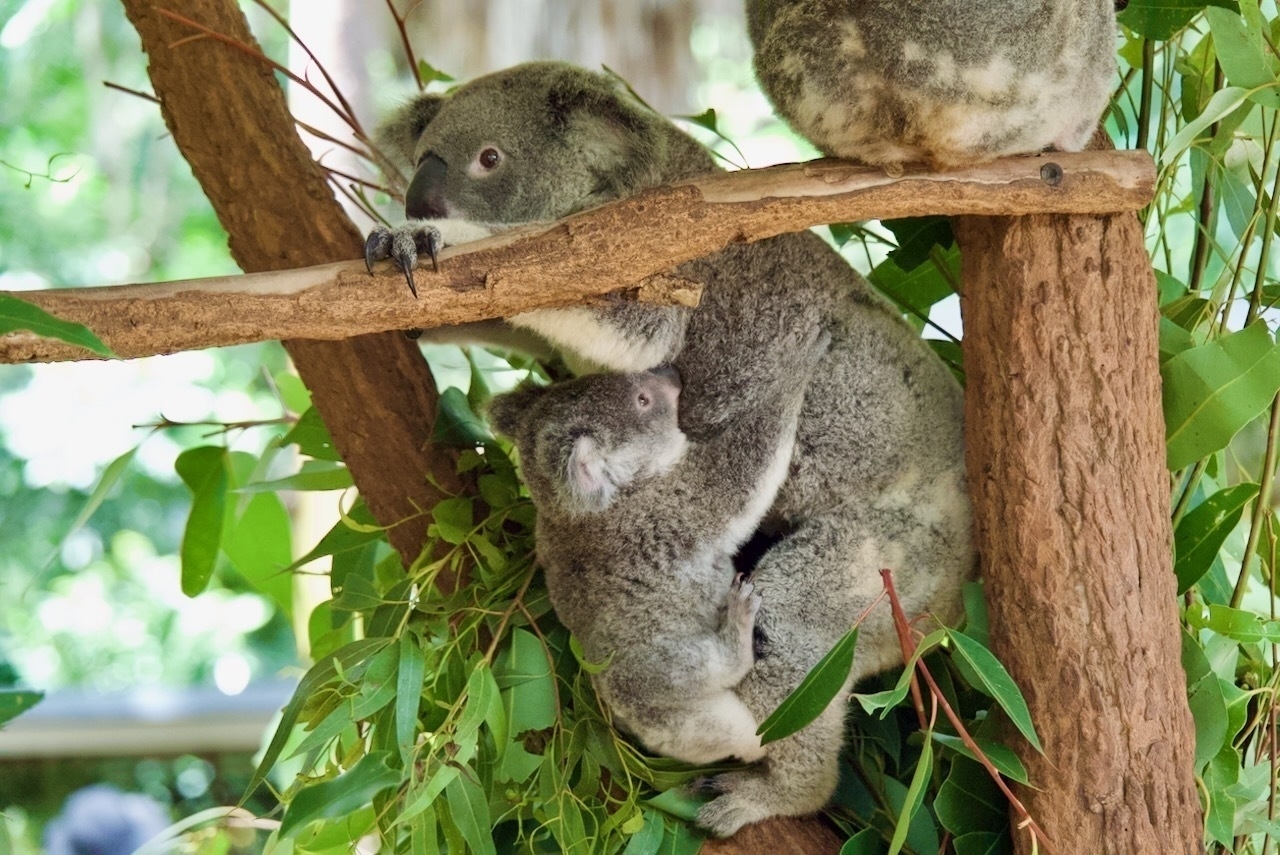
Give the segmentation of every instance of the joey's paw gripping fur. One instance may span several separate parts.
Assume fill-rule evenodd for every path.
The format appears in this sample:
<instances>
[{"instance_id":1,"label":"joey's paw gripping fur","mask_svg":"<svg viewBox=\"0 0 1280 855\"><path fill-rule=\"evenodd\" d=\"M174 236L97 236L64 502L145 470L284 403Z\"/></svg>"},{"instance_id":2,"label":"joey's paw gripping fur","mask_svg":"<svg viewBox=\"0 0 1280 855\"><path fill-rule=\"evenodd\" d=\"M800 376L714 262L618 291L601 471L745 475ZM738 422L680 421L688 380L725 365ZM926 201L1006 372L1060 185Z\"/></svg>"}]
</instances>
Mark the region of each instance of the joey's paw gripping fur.
<instances>
[{"instance_id":1,"label":"joey's paw gripping fur","mask_svg":"<svg viewBox=\"0 0 1280 855\"><path fill-rule=\"evenodd\" d=\"M414 297L418 296L414 274L419 255L424 253L431 258L433 271L438 271L438 254L446 245L439 229L425 221L410 221L391 229L381 226L375 227L367 236L364 251L367 268L371 274L374 262L389 259L396 263L405 276L408 286Z\"/></svg>"}]
</instances>

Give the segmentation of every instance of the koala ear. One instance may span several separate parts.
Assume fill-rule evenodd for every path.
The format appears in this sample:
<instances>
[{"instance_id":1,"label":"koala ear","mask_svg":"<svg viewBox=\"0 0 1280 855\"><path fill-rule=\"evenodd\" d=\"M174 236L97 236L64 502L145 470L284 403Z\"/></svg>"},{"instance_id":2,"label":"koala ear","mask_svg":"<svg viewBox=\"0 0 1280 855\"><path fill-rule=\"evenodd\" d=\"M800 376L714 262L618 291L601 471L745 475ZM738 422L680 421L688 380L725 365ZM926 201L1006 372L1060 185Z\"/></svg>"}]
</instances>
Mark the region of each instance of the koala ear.
<instances>
[{"instance_id":1,"label":"koala ear","mask_svg":"<svg viewBox=\"0 0 1280 855\"><path fill-rule=\"evenodd\" d=\"M574 442L567 464L566 485L571 506L584 512L593 513L607 509L611 503L616 489L609 476L605 457L601 454L595 440L589 436L579 436Z\"/></svg>"},{"instance_id":2,"label":"koala ear","mask_svg":"<svg viewBox=\"0 0 1280 855\"><path fill-rule=\"evenodd\" d=\"M499 395L494 397L485 405L484 410L490 425L495 432L513 439L518 439L525 423L529 408L543 392L543 388L530 386Z\"/></svg>"},{"instance_id":3,"label":"koala ear","mask_svg":"<svg viewBox=\"0 0 1280 855\"><path fill-rule=\"evenodd\" d=\"M588 166L601 177L603 198L617 198L662 183L659 173L663 158L662 146L663 134L653 132L654 123L665 121L630 93L622 82L576 68L567 67L562 69L547 91L547 108L551 126L576 139L589 141L591 145L582 147L581 155L593 161Z\"/></svg>"},{"instance_id":4,"label":"koala ear","mask_svg":"<svg viewBox=\"0 0 1280 855\"><path fill-rule=\"evenodd\" d=\"M398 168L411 176L415 165L414 155L417 143L427 126L435 117L448 96L437 94L422 94L415 97L391 113L378 127L375 133L375 142L384 155Z\"/></svg>"}]
</instances>

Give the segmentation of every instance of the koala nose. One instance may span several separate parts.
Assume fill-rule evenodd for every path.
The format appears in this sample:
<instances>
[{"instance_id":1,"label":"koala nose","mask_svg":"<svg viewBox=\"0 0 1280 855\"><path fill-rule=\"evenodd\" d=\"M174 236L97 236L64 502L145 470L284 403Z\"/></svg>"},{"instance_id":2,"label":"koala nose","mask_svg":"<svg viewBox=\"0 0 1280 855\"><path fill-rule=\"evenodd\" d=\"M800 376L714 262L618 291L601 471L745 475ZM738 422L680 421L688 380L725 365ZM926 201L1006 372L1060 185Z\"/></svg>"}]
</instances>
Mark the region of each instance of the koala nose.
<instances>
[{"instance_id":1,"label":"koala nose","mask_svg":"<svg viewBox=\"0 0 1280 855\"><path fill-rule=\"evenodd\" d=\"M447 163L433 153L429 153L421 162L407 189L405 197L405 212L407 217L413 219L440 219L447 218L449 214L444 197L444 187L447 168Z\"/></svg>"}]
</instances>

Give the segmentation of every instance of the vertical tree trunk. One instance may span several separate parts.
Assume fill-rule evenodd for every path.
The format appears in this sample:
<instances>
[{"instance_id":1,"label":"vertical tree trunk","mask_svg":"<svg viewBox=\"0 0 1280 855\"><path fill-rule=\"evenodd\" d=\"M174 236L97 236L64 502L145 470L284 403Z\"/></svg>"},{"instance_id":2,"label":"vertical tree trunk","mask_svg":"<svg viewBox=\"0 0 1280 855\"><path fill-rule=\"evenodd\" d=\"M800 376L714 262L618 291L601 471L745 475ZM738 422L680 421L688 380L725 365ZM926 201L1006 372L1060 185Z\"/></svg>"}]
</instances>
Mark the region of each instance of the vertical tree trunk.
<instances>
[{"instance_id":1,"label":"vertical tree trunk","mask_svg":"<svg viewBox=\"0 0 1280 855\"><path fill-rule=\"evenodd\" d=\"M1043 757L1021 742L1020 754L1038 791L1025 788L1019 794L1061 853L1191 853L1201 849L1200 809L1193 777L1194 732L1185 692L1172 562L1157 345L1156 289L1135 215L1101 217L1057 216L958 219L955 224L963 255L968 468L995 651L1022 688L1046 752ZM1018 832L1019 852L1030 851L1027 835Z\"/></svg>"},{"instance_id":2,"label":"vertical tree trunk","mask_svg":"<svg viewBox=\"0 0 1280 855\"><path fill-rule=\"evenodd\" d=\"M257 47L235 0L121 0L150 59L149 73L168 127L228 233L232 255L245 272L290 268L358 257L363 238L342 211L295 130L282 93L269 68L240 51L159 13L163 7L239 42ZM441 497L426 479L429 473L448 490L459 484L450 455L433 458L429 444L437 397L429 370L416 347L396 332L334 342L296 341L284 343L376 520L391 527L388 536L407 564L419 554L428 522L423 513Z\"/></svg>"}]
</instances>

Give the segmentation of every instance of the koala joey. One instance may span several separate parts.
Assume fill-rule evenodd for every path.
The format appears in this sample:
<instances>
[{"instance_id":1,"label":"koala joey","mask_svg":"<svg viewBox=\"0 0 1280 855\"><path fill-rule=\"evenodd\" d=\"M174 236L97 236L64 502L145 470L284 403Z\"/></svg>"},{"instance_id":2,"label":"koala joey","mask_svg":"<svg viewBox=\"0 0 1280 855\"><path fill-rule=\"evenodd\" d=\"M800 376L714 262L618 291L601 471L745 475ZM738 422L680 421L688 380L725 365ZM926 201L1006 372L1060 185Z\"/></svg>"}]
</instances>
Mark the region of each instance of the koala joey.
<instances>
[{"instance_id":1,"label":"koala joey","mask_svg":"<svg viewBox=\"0 0 1280 855\"><path fill-rule=\"evenodd\" d=\"M746 0L746 11L757 79L782 118L826 154L895 169L903 163L924 161L937 168L952 168L1052 147L1066 152L1084 148L1108 102L1116 71L1114 0L1049 0L1037 3L1007 3L994 0L933 0L924 3L895 0Z\"/></svg>"},{"instance_id":2,"label":"koala joey","mask_svg":"<svg viewBox=\"0 0 1280 855\"><path fill-rule=\"evenodd\" d=\"M949 371L894 310L819 237L806 231L738 245L677 267L675 274L703 284L702 301L694 309L625 303L530 312L496 323L426 331L427 338L503 344L520 335L523 346L558 353L577 366L631 373L670 363L683 381L677 422L693 450L800 390L803 394L792 460L763 525L778 536L751 576L763 601L756 619L759 657L733 691L757 721L767 717L881 593L880 568L891 567L907 614L956 619L962 612L960 590L975 568L963 458L961 390ZM718 166L704 147L641 103L613 78L559 62L524 64L468 82L447 95L419 95L393 115L378 135L382 151L412 175L406 195L407 224L371 234L366 249L370 263L388 257L411 270L419 253L463 237L527 222L549 221L653 186L714 171ZM702 808L697 821L720 836L769 816L809 813L823 807L836 785L846 699L840 698L810 727L765 747L763 761L710 780L716 796ZM901 663L901 653L887 607L879 606L863 621L852 680ZM815 319L831 342L814 367L795 355L795 336ZM719 594L702 607L724 609L730 576L726 569ZM777 364L794 358L787 388L776 383ZM684 512L705 512L692 501Z\"/></svg>"},{"instance_id":3,"label":"koala joey","mask_svg":"<svg viewBox=\"0 0 1280 855\"><path fill-rule=\"evenodd\" d=\"M769 391L756 407L707 440L689 442L677 423L679 385L674 371L591 375L542 388L527 388L495 398L488 411L495 430L512 438L519 451L523 475L537 509L537 553L558 618L577 636L590 660L609 663L594 679L598 693L612 711L615 723L634 734L650 750L692 763L707 763L733 756L749 762L763 757L755 715L732 691L753 665L753 627L761 599L733 570L732 555L753 532L773 500L790 462L804 386L792 382L791 370L811 370L829 340L815 322L789 339L788 359L778 361Z\"/></svg>"}]
</instances>

